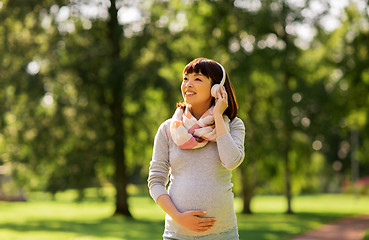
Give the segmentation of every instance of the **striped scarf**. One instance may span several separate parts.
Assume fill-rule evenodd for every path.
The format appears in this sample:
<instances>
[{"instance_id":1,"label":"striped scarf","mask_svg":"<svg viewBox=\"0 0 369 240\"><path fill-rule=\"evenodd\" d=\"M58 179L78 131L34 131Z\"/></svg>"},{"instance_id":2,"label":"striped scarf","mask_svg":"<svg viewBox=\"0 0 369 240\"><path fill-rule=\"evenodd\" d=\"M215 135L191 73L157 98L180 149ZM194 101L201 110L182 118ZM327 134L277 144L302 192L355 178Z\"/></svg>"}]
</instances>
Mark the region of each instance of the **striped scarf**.
<instances>
[{"instance_id":1,"label":"striped scarf","mask_svg":"<svg viewBox=\"0 0 369 240\"><path fill-rule=\"evenodd\" d=\"M193 149L200 148L206 145L209 141L216 142L216 134L215 123L213 115L213 106L209 109L203 114L199 120L196 119L187 108L184 109L180 107L176 109L171 121L170 130L171 136L175 144L179 147L183 149ZM230 120L225 114L223 117L229 129L229 124Z\"/></svg>"}]
</instances>

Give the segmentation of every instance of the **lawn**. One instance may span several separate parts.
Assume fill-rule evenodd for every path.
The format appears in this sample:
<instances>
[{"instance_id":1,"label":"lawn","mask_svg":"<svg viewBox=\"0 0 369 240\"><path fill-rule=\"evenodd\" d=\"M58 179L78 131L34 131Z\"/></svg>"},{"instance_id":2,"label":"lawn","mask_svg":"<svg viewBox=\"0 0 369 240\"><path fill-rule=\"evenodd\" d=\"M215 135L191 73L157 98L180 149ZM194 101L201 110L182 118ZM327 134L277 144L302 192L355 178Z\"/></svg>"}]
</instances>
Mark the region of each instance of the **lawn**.
<instances>
[{"instance_id":1,"label":"lawn","mask_svg":"<svg viewBox=\"0 0 369 240\"><path fill-rule=\"evenodd\" d=\"M364 236L363 240L369 240L369 230L367 230Z\"/></svg>"},{"instance_id":2,"label":"lawn","mask_svg":"<svg viewBox=\"0 0 369 240\"><path fill-rule=\"evenodd\" d=\"M86 201L78 203L73 200L75 195L72 190L56 196L56 200L52 200L48 194L42 193L34 193L30 195L28 202L0 202L0 239L9 240L94 240L100 239L105 240L145 239L150 240L161 239L164 225L164 214L156 204L146 194L134 193L129 201L134 220L128 218L116 216L112 217L114 206L110 197L107 202L98 201L95 197ZM310 229L317 228L323 223L328 222L340 217L365 213L369 213L369 196L356 199L349 195L320 195L298 196L294 198L293 207L296 214L290 215L283 214L285 207L285 201L283 196L257 196L253 199L252 206L255 214L249 215L238 214L239 233L241 239L256 240L280 240L287 239ZM241 208L241 200L237 198L235 202L237 213Z\"/></svg>"}]
</instances>

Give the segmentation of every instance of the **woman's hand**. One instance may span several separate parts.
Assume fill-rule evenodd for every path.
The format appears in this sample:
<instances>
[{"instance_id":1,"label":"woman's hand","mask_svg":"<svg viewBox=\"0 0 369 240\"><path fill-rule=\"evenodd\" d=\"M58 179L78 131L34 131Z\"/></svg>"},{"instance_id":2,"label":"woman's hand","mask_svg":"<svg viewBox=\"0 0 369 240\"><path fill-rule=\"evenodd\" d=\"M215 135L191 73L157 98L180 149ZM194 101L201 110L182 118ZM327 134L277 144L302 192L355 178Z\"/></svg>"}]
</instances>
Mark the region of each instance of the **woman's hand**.
<instances>
[{"instance_id":1,"label":"woman's hand","mask_svg":"<svg viewBox=\"0 0 369 240\"><path fill-rule=\"evenodd\" d=\"M163 194L158 197L157 201L158 205L178 223L189 229L193 231L199 232L203 232L208 230L212 228L215 223L216 219L215 218L199 217L207 213L204 211L187 211L182 213L178 211L178 210L173 203L169 195Z\"/></svg>"},{"instance_id":2,"label":"woman's hand","mask_svg":"<svg viewBox=\"0 0 369 240\"><path fill-rule=\"evenodd\" d=\"M216 221L216 219L214 218L206 217L199 217L206 214L206 212L204 211L187 211L182 213L178 214L174 220L178 223L190 230L198 232L204 232L212 228Z\"/></svg>"},{"instance_id":3,"label":"woman's hand","mask_svg":"<svg viewBox=\"0 0 369 240\"><path fill-rule=\"evenodd\" d=\"M224 86L222 86L218 89L217 94L217 96L215 101L215 105L213 114L215 115L218 114L222 116L224 112L228 107L228 98L227 93Z\"/></svg>"},{"instance_id":4,"label":"woman's hand","mask_svg":"<svg viewBox=\"0 0 369 240\"><path fill-rule=\"evenodd\" d=\"M224 112L228 107L228 98L227 93L224 86L222 86L218 89L217 93L217 97L215 101L215 106L213 111L214 121L215 119L216 133L217 137L219 137L229 132L227 128L226 124L223 118L223 114Z\"/></svg>"}]
</instances>

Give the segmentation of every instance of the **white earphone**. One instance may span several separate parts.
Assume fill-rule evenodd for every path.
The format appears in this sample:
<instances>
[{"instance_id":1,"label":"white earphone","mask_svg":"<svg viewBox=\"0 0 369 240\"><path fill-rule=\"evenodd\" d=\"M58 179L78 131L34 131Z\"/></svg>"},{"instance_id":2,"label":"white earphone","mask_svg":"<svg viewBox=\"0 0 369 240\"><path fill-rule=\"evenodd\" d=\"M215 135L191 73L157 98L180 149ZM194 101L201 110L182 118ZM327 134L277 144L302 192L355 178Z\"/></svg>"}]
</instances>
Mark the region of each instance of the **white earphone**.
<instances>
[{"instance_id":1,"label":"white earphone","mask_svg":"<svg viewBox=\"0 0 369 240\"><path fill-rule=\"evenodd\" d=\"M222 65L218 63L218 64L221 68L223 73L223 76L221 81L220 84L214 84L211 89L211 95L214 97L218 96L217 95L216 93L220 87L224 85L226 77L226 73Z\"/></svg>"}]
</instances>

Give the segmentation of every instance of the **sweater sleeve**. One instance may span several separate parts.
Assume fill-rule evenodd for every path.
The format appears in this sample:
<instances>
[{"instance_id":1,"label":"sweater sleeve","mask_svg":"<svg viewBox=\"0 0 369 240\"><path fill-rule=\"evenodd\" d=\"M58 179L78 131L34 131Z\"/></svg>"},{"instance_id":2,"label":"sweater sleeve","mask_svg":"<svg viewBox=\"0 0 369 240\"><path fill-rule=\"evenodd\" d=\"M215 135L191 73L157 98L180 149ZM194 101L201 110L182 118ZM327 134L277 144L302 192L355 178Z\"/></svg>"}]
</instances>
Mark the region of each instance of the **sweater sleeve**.
<instances>
[{"instance_id":1,"label":"sweater sleeve","mask_svg":"<svg viewBox=\"0 0 369 240\"><path fill-rule=\"evenodd\" d=\"M150 163L149 171L148 184L150 194L153 199L157 202L157 200L160 195L167 194L166 185L168 184L169 168L170 170L169 159L169 142L167 133L166 129L167 125L165 121L159 128L155 137L153 151L152 159Z\"/></svg>"},{"instance_id":2,"label":"sweater sleeve","mask_svg":"<svg viewBox=\"0 0 369 240\"><path fill-rule=\"evenodd\" d=\"M245 128L244 124L241 119L235 118L230 124L230 133L225 134L217 138L217 145L220 158L223 166L229 170L232 170L238 167L242 162L244 158L245 154L244 150Z\"/></svg>"}]
</instances>

